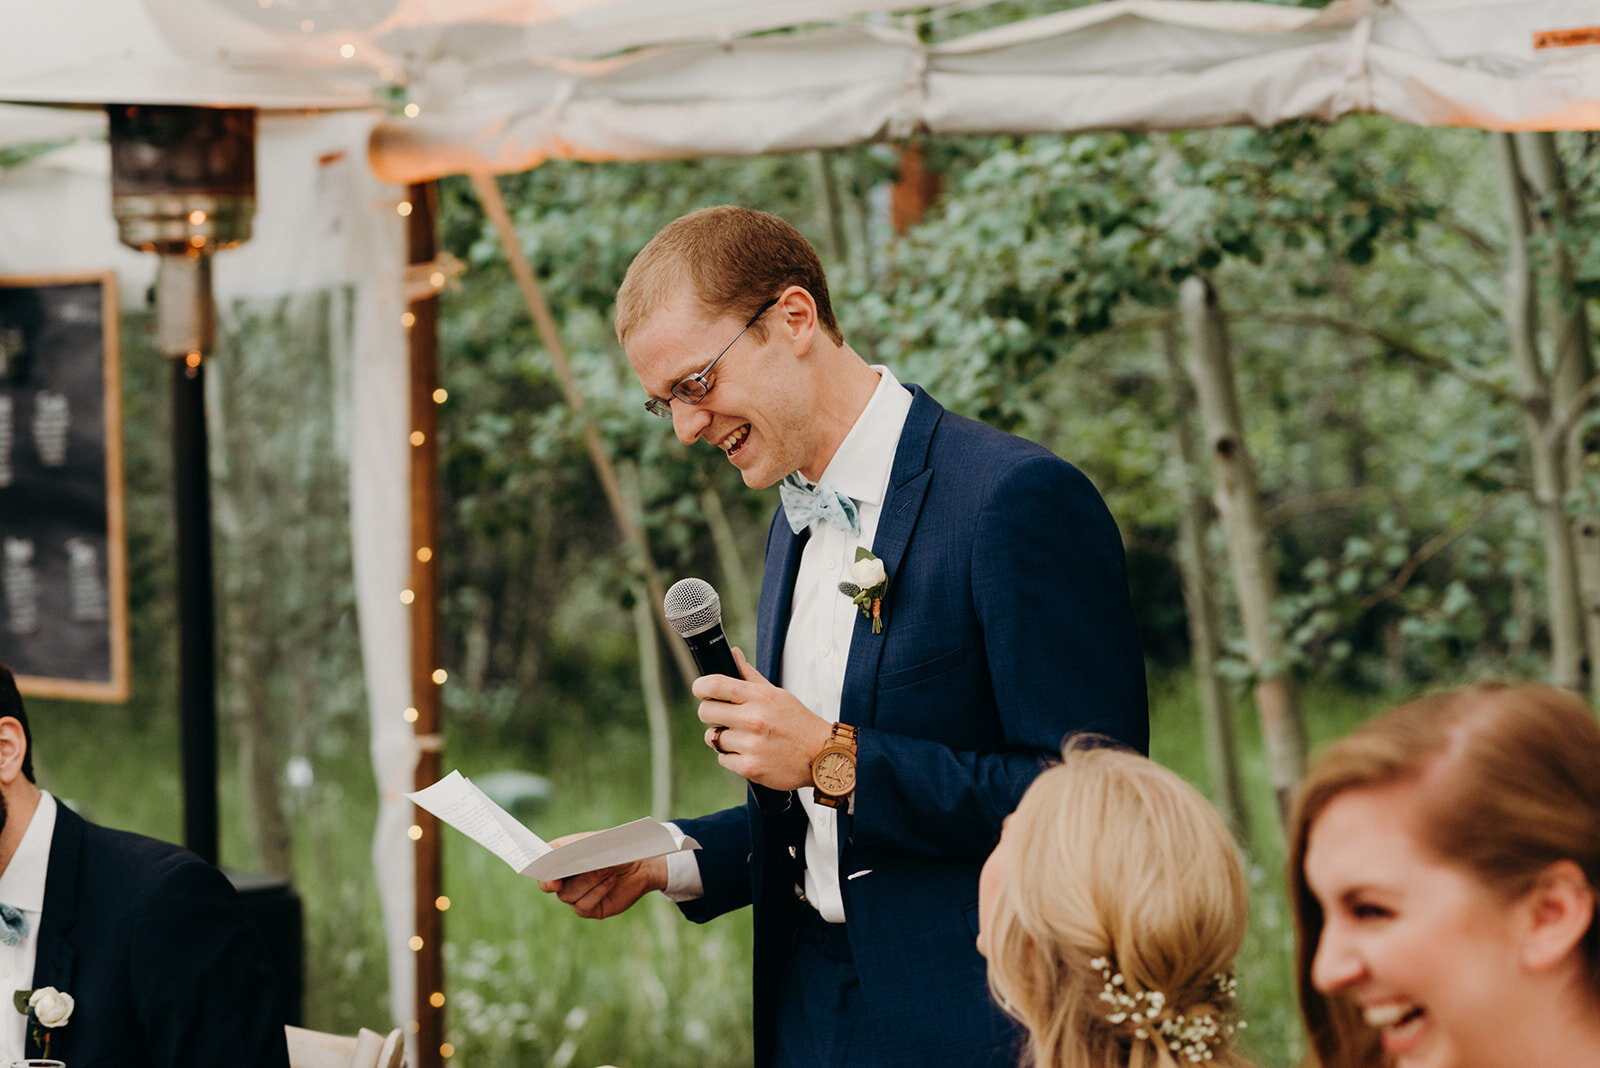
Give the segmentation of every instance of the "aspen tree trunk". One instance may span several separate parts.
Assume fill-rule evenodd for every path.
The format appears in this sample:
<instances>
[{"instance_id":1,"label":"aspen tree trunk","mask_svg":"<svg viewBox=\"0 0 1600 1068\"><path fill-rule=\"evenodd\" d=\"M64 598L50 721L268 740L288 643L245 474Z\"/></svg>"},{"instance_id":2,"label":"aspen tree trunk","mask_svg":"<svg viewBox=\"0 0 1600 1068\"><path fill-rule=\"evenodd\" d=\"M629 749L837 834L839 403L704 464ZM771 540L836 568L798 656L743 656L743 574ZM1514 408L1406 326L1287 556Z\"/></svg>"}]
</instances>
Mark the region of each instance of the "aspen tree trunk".
<instances>
[{"instance_id":1,"label":"aspen tree trunk","mask_svg":"<svg viewBox=\"0 0 1600 1068\"><path fill-rule=\"evenodd\" d=\"M1189 367L1209 448L1218 510L1223 522L1250 661L1257 678L1255 693L1269 760L1271 778L1281 820L1287 820L1290 795L1305 767L1306 742L1295 683L1284 665L1282 639L1272 616L1278 593L1255 469L1245 442L1226 331L1214 290L1208 281L1192 276L1181 285L1180 305L1189 340Z\"/></svg>"},{"instance_id":2,"label":"aspen tree trunk","mask_svg":"<svg viewBox=\"0 0 1600 1068\"><path fill-rule=\"evenodd\" d=\"M754 611L759 595L752 583L732 527L728 520L720 496L714 488L709 487L701 494L700 501L725 584L719 595L722 608L724 630L730 642L753 655L755 638Z\"/></svg>"},{"instance_id":3,"label":"aspen tree trunk","mask_svg":"<svg viewBox=\"0 0 1600 1068\"><path fill-rule=\"evenodd\" d=\"M820 149L809 153L812 162L817 203L822 231L827 234L829 243L828 256L833 262L844 263L849 259L850 245L846 235L846 228L831 156L827 150Z\"/></svg>"},{"instance_id":4,"label":"aspen tree trunk","mask_svg":"<svg viewBox=\"0 0 1600 1068\"><path fill-rule=\"evenodd\" d=\"M1565 510L1567 436L1552 396L1552 378L1541 359L1537 279L1530 258L1531 216L1529 200L1536 195L1525 175L1525 165L1512 134L1492 133L1492 141L1507 218L1508 242L1505 272L1506 301L1504 310L1515 384L1520 395L1531 462L1534 500L1542 531L1546 560L1547 611L1551 638L1551 683L1575 691L1583 689L1584 638L1576 554Z\"/></svg>"},{"instance_id":5,"label":"aspen tree trunk","mask_svg":"<svg viewBox=\"0 0 1600 1068\"><path fill-rule=\"evenodd\" d=\"M1194 405L1193 391L1183 369L1175 323L1171 321L1163 331L1163 348L1167 361L1172 401L1174 456L1170 471L1179 497L1178 524L1178 560L1191 644L1191 657L1202 714L1208 773L1213 800L1239 842L1249 840L1248 814L1243 801L1227 683L1216 669L1222 652L1219 617L1205 545L1209 516L1194 445L1194 430L1188 413Z\"/></svg>"},{"instance_id":6,"label":"aspen tree trunk","mask_svg":"<svg viewBox=\"0 0 1600 1068\"><path fill-rule=\"evenodd\" d=\"M1555 365L1551 378L1553 413L1565 452L1565 488L1573 506L1568 508L1570 532L1575 558L1586 663L1593 705L1600 710L1600 502L1592 492L1585 493L1585 475L1600 464L1600 437L1586 431L1585 418L1595 405L1595 366L1591 331L1584 298L1577 292L1576 273L1569 253L1552 231L1553 260L1550 269L1553 292L1549 319L1555 329ZM1570 225L1573 213L1572 196L1552 132L1525 132L1514 135L1518 158L1532 193L1552 211L1549 229L1554 231Z\"/></svg>"},{"instance_id":7,"label":"aspen tree trunk","mask_svg":"<svg viewBox=\"0 0 1600 1068\"><path fill-rule=\"evenodd\" d=\"M641 579L629 584L635 600L633 613L639 649L642 693L647 715L652 758L652 817L664 820L671 807L672 790L671 737L667 714L667 702L661 668L660 647L649 621L654 619L649 590ZM637 469L633 461L623 460L617 466L618 481L622 499L632 516L638 516L641 505Z\"/></svg>"}]
</instances>

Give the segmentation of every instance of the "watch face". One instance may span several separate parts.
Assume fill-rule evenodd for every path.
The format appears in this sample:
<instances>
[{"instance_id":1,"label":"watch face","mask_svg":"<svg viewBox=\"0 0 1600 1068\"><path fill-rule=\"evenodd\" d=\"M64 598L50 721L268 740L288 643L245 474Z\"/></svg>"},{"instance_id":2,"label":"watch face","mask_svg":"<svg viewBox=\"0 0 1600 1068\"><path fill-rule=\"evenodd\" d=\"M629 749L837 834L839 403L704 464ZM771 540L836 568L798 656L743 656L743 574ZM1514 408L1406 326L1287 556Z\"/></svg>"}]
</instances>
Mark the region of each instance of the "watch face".
<instances>
[{"instance_id":1,"label":"watch face","mask_svg":"<svg viewBox=\"0 0 1600 1068\"><path fill-rule=\"evenodd\" d=\"M813 771L816 786L825 793L833 795L847 794L853 790L855 783L855 768L853 759L848 752L841 750L824 751L816 760Z\"/></svg>"}]
</instances>

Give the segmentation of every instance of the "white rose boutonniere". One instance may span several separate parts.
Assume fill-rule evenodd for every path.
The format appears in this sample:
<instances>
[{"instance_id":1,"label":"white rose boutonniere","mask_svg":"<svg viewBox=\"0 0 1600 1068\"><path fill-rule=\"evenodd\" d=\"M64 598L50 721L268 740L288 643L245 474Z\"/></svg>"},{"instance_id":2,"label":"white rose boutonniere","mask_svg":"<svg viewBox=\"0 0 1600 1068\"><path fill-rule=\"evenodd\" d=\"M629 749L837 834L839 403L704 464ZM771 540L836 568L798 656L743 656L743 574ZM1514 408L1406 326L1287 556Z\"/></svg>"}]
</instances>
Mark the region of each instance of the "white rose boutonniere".
<instances>
[{"instance_id":1,"label":"white rose boutonniere","mask_svg":"<svg viewBox=\"0 0 1600 1068\"><path fill-rule=\"evenodd\" d=\"M69 1021L75 1006L73 997L52 987L45 987L35 990L23 990L15 992L14 1004L18 1012L28 1016L31 1023L33 1040L39 1045L42 1055L48 1057L50 1041L56 1029L65 1026Z\"/></svg>"},{"instance_id":2,"label":"white rose boutonniere","mask_svg":"<svg viewBox=\"0 0 1600 1068\"><path fill-rule=\"evenodd\" d=\"M855 559L850 569L851 581L838 583L838 589L855 603L864 616L870 620L872 634L882 633L883 625L881 611L887 584L886 570L881 560L864 547L858 546L855 552Z\"/></svg>"}]
</instances>

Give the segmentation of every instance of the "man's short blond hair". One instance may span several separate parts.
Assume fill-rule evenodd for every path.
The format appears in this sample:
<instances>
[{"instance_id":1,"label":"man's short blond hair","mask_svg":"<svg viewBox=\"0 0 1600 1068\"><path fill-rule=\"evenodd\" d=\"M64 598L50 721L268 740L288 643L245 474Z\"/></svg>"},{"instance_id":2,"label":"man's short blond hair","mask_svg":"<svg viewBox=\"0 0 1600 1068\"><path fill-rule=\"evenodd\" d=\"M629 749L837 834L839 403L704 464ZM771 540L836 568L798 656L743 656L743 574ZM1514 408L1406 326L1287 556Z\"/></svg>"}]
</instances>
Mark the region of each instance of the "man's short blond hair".
<instances>
[{"instance_id":1,"label":"man's short blond hair","mask_svg":"<svg viewBox=\"0 0 1600 1068\"><path fill-rule=\"evenodd\" d=\"M793 285L806 289L817 305L819 324L836 343L844 341L832 309L825 274L815 250L795 228L774 214L737 206L725 205L702 209L678 218L660 231L633 259L616 298L615 327L620 342L625 346L631 333L672 298L687 281L705 311L713 317L749 318L763 304ZM766 336L763 324L757 323L750 329L760 341Z\"/></svg>"}]
</instances>

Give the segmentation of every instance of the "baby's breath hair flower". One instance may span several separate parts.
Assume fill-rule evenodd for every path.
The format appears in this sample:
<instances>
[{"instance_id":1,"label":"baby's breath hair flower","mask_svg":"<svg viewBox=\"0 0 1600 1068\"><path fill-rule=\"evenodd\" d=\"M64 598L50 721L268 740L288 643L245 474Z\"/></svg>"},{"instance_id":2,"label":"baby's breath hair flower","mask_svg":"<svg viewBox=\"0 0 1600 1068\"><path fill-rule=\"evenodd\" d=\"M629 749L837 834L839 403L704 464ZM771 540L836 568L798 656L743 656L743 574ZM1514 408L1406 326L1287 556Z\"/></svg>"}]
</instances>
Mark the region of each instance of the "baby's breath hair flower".
<instances>
[{"instance_id":1,"label":"baby's breath hair flower","mask_svg":"<svg viewBox=\"0 0 1600 1068\"><path fill-rule=\"evenodd\" d=\"M1163 1042L1175 1058L1194 1063L1214 1060L1213 1050L1247 1025L1237 1017L1234 1005L1238 981L1231 975L1218 973L1208 984L1202 1002L1210 1011L1188 1014L1173 1006L1173 1012L1166 1013L1170 998L1160 990L1130 991L1124 975L1118 970L1112 957L1104 955L1090 959L1089 964L1103 976L1104 984L1097 999L1107 1004L1106 1022L1129 1032L1138 1040Z\"/></svg>"}]
</instances>

